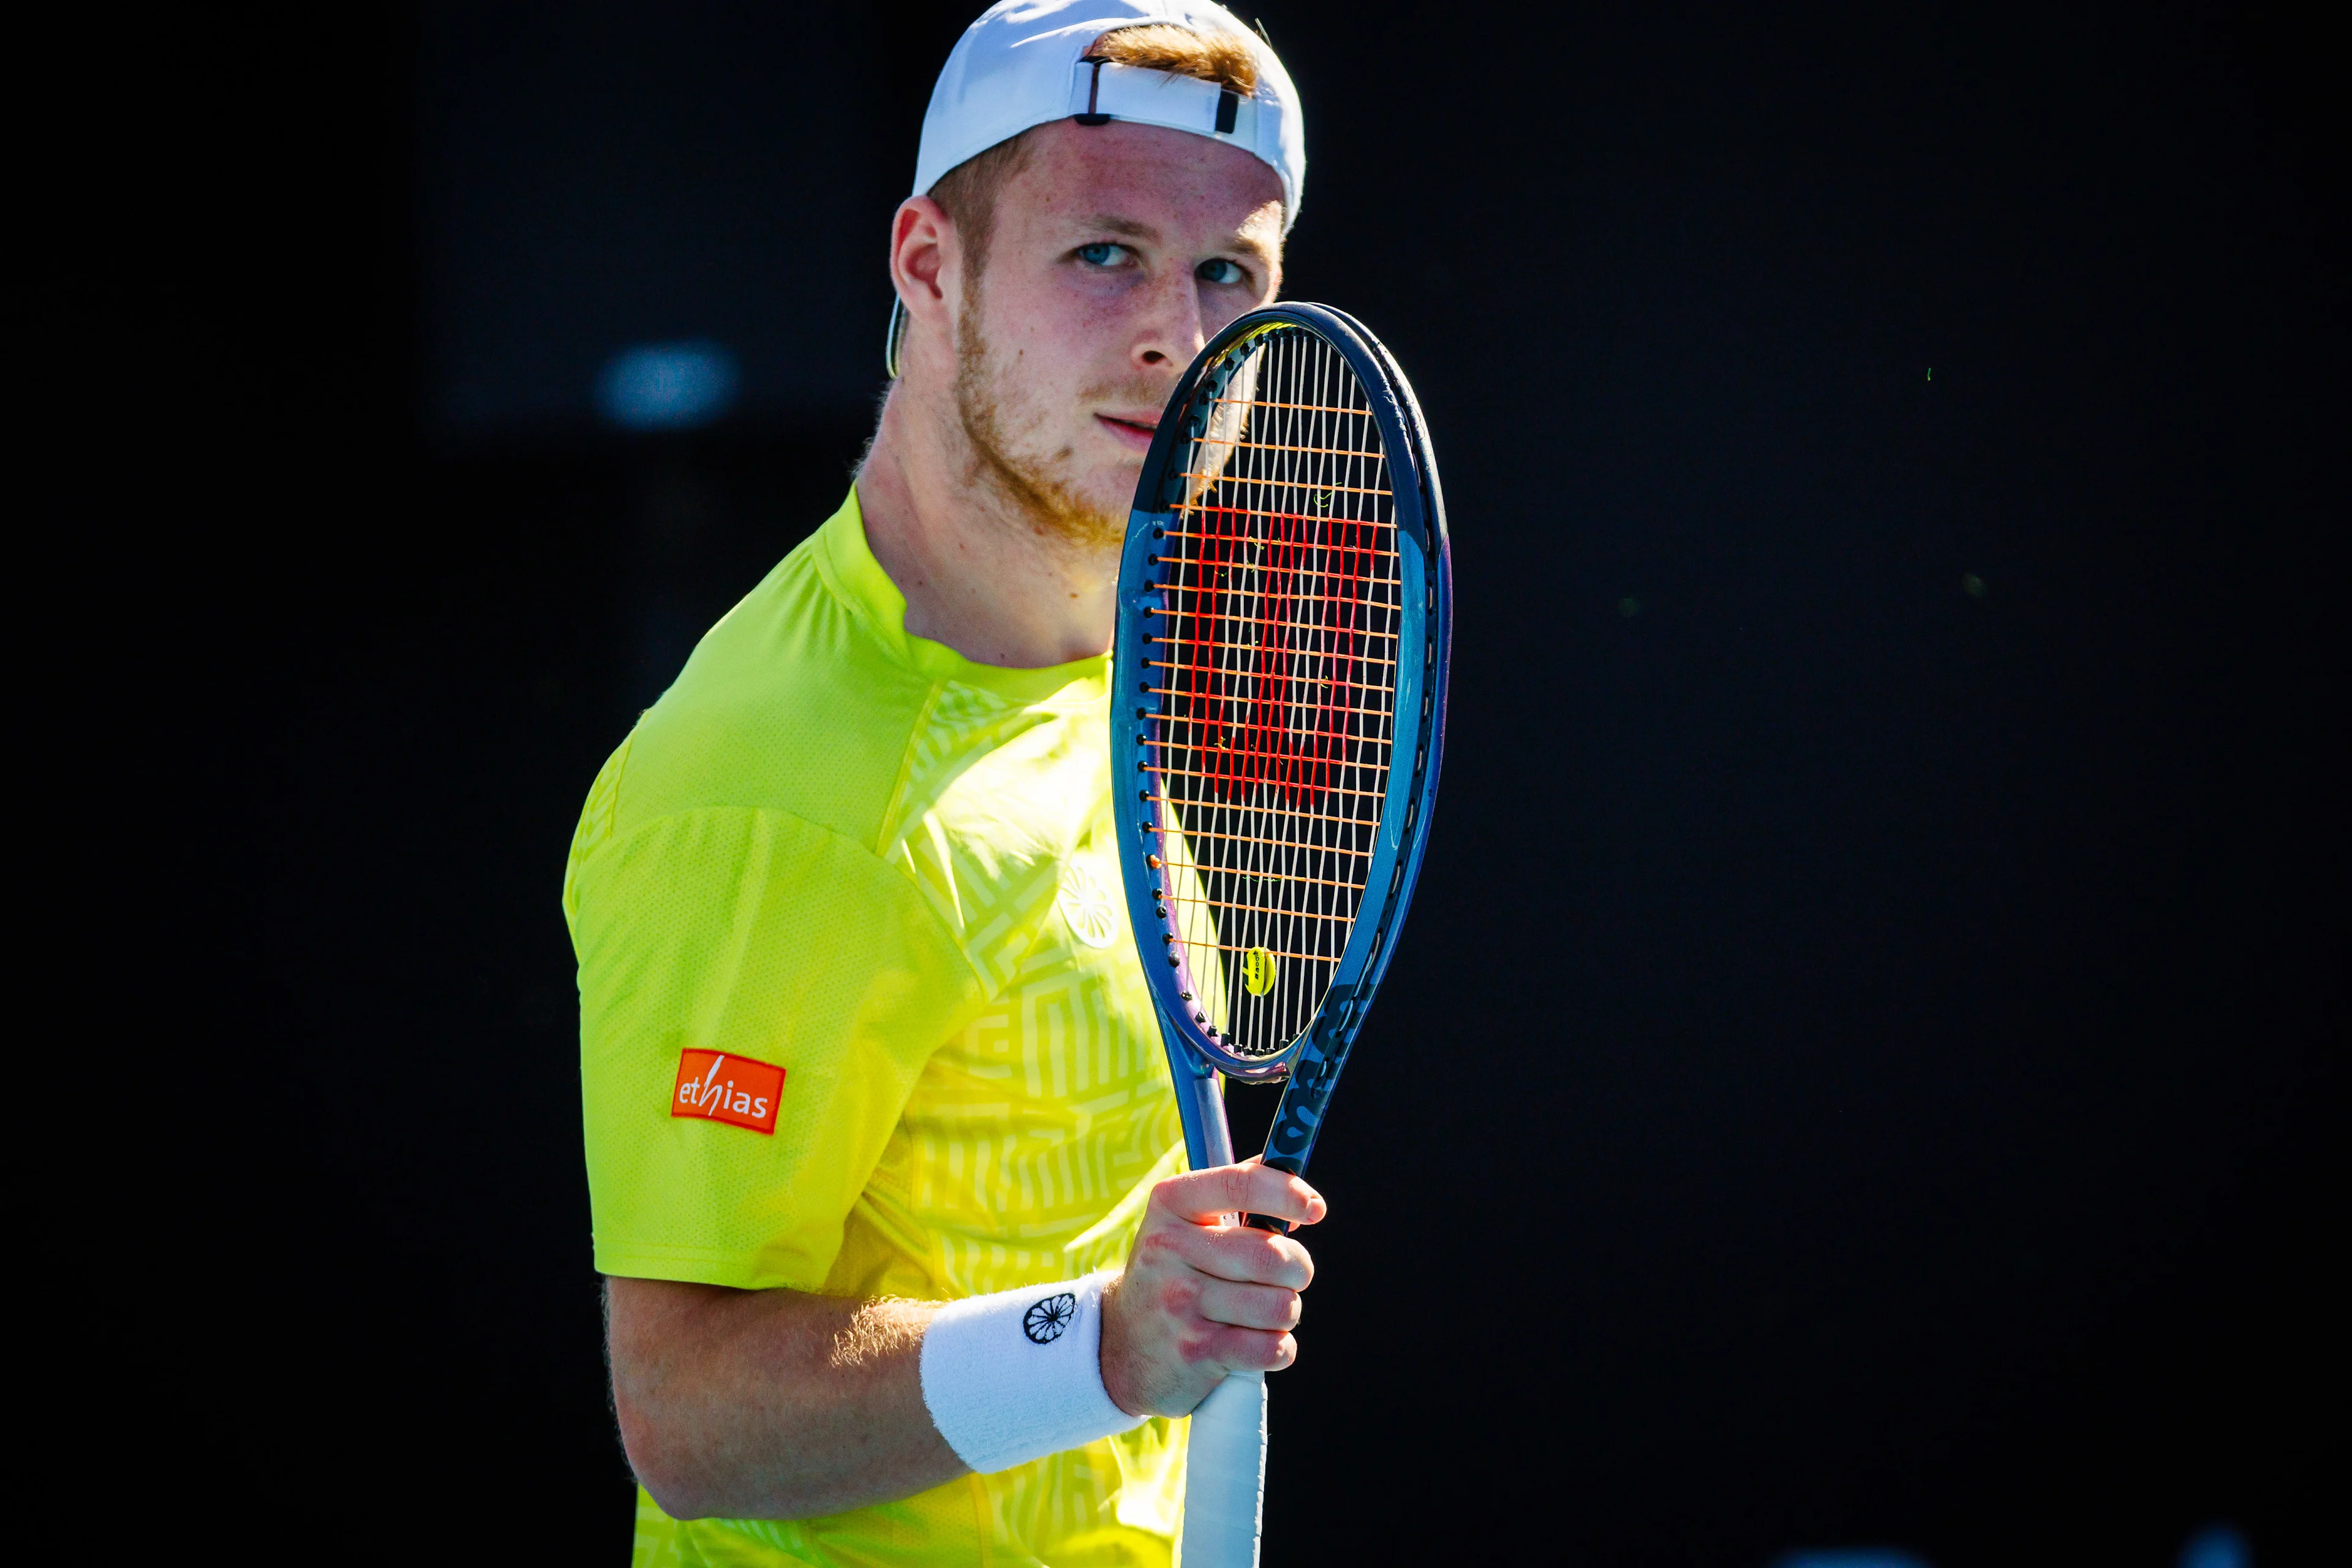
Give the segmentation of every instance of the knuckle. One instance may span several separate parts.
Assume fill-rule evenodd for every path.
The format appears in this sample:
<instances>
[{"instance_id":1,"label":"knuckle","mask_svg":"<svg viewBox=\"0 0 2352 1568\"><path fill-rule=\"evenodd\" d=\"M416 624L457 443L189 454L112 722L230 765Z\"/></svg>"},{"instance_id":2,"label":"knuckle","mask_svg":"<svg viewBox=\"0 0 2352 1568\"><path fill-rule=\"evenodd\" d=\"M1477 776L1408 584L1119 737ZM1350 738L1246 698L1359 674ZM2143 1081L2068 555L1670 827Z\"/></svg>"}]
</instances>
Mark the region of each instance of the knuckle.
<instances>
[{"instance_id":1,"label":"knuckle","mask_svg":"<svg viewBox=\"0 0 2352 1568\"><path fill-rule=\"evenodd\" d=\"M1232 1250L1232 1262L1240 1272L1238 1276L1253 1283L1295 1289L1302 1288L1311 1271L1303 1266L1303 1251L1286 1238L1262 1232L1244 1232Z\"/></svg>"},{"instance_id":2,"label":"knuckle","mask_svg":"<svg viewBox=\"0 0 2352 1568\"><path fill-rule=\"evenodd\" d=\"M1202 1302L1202 1289L1189 1279L1178 1278L1169 1280L1160 1286L1157 1293L1157 1302L1161 1310L1172 1317L1188 1318L1199 1314Z\"/></svg>"},{"instance_id":3,"label":"knuckle","mask_svg":"<svg viewBox=\"0 0 2352 1568\"><path fill-rule=\"evenodd\" d=\"M1299 1300L1296 1292L1271 1287L1261 1287L1256 1289L1253 1315L1255 1326L1272 1331L1280 1332L1295 1327L1299 1319Z\"/></svg>"},{"instance_id":4,"label":"knuckle","mask_svg":"<svg viewBox=\"0 0 2352 1568\"><path fill-rule=\"evenodd\" d=\"M1311 1278L1311 1268L1306 1264L1300 1250L1293 1244L1283 1242L1268 1248L1268 1282L1294 1291L1304 1289Z\"/></svg>"},{"instance_id":5,"label":"knuckle","mask_svg":"<svg viewBox=\"0 0 2352 1568\"><path fill-rule=\"evenodd\" d=\"M1227 1278L1244 1282L1265 1282L1267 1253L1262 1234L1240 1227L1218 1238L1215 1250L1217 1267Z\"/></svg>"}]
</instances>

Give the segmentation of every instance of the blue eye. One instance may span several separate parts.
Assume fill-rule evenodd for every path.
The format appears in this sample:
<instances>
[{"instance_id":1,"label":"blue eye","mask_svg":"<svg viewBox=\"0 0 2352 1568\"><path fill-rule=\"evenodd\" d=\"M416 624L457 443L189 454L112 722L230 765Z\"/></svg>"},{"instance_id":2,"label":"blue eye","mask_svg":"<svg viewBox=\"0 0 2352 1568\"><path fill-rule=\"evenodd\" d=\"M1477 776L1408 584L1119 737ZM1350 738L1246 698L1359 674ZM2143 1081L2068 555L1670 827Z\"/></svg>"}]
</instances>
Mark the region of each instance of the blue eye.
<instances>
[{"instance_id":1,"label":"blue eye","mask_svg":"<svg viewBox=\"0 0 2352 1568\"><path fill-rule=\"evenodd\" d=\"M1221 285L1236 285L1246 281L1245 274L1238 264L1229 259L1216 258L1202 263L1196 270L1196 276L1205 282Z\"/></svg>"},{"instance_id":2,"label":"blue eye","mask_svg":"<svg viewBox=\"0 0 2352 1568\"><path fill-rule=\"evenodd\" d=\"M1122 259L1129 247L1112 242L1095 242L1078 247L1076 254L1082 262L1094 267L1108 267L1115 265Z\"/></svg>"}]
</instances>

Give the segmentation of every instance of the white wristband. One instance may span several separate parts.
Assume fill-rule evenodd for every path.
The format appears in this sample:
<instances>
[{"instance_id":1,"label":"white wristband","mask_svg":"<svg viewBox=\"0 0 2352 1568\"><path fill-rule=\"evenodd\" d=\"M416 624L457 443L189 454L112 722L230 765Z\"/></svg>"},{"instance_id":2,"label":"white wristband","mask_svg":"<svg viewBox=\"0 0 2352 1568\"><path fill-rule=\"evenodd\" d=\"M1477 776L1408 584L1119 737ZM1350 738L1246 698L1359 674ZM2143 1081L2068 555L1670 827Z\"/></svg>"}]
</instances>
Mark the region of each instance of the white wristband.
<instances>
[{"instance_id":1,"label":"white wristband","mask_svg":"<svg viewBox=\"0 0 2352 1568\"><path fill-rule=\"evenodd\" d=\"M1121 1411L1106 1392L1098 1365L1105 1275L958 1300L932 1318L921 1343L919 1362L922 1394L935 1426L960 1458L979 1474L992 1473L1129 1429L1145 1419Z\"/></svg>"}]
</instances>

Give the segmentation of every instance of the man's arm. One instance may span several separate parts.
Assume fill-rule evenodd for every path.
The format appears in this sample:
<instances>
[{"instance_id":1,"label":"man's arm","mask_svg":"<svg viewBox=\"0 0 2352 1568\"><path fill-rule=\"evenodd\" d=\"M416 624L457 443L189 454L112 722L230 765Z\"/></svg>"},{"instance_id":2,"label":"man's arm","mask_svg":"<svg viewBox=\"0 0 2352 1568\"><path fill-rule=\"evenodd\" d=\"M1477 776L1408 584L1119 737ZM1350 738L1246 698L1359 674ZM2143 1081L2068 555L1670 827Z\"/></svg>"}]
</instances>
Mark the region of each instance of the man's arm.
<instances>
[{"instance_id":1,"label":"man's arm","mask_svg":"<svg viewBox=\"0 0 2352 1568\"><path fill-rule=\"evenodd\" d=\"M932 1424L920 1393L919 1350L922 1331L939 1303L828 1298L783 1289L743 1290L673 1281L614 1278L606 1284L613 1389L625 1448L638 1479L671 1518L809 1518L913 1495L962 1474L965 1468Z\"/></svg>"},{"instance_id":2,"label":"man's arm","mask_svg":"<svg viewBox=\"0 0 2352 1568\"><path fill-rule=\"evenodd\" d=\"M921 1335L940 1303L832 1299L782 1289L749 1291L671 1281L612 1278L607 1291L613 1389L625 1447L638 1479L670 1517L810 1518L911 1496L966 1472L925 1407L920 1377ZM1313 1266L1298 1241L1227 1223L1236 1212L1265 1213L1307 1225L1324 1216L1325 1204L1302 1180L1251 1163L1175 1176L1157 1184L1125 1272L1105 1295L1101 1359L1105 1390L1129 1415L1187 1413L1231 1370L1272 1370L1296 1359L1295 1327Z\"/></svg>"}]
</instances>

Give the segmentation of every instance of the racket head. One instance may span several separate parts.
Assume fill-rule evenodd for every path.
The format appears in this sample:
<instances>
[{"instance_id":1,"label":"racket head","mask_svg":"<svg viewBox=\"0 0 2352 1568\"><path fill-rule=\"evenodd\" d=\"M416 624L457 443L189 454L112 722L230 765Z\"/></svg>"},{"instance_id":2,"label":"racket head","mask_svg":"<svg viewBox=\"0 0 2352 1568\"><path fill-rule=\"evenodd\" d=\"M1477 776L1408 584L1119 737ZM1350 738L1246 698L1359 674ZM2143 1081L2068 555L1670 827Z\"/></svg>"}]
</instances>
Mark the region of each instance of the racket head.
<instances>
[{"instance_id":1,"label":"racket head","mask_svg":"<svg viewBox=\"0 0 2352 1568\"><path fill-rule=\"evenodd\" d=\"M1419 866L1441 755L1452 589L1443 502L1419 410L1392 357L1359 322L1330 308L1299 302L1250 311L1206 344L1174 391L1143 468L1122 557L1113 672L1112 761L1127 905L1146 975L1170 1038L1208 1068L1248 1080L1279 1077L1305 1054L1331 1067L1384 969Z\"/></svg>"}]
</instances>

